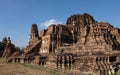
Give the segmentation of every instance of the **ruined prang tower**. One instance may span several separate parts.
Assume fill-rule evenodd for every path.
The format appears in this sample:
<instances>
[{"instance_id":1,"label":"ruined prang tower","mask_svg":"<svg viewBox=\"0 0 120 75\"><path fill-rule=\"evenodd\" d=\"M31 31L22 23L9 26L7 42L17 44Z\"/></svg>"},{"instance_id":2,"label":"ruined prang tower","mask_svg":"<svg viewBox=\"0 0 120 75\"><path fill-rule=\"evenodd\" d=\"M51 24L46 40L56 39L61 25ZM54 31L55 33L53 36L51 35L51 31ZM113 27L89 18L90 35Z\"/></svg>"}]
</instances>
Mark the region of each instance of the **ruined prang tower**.
<instances>
[{"instance_id":1,"label":"ruined prang tower","mask_svg":"<svg viewBox=\"0 0 120 75\"><path fill-rule=\"evenodd\" d=\"M10 37L8 37L5 49L2 56L4 58L8 58L10 56L14 53L13 45L11 43Z\"/></svg>"},{"instance_id":2,"label":"ruined prang tower","mask_svg":"<svg viewBox=\"0 0 120 75\"><path fill-rule=\"evenodd\" d=\"M38 28L36 24L32 24L32 25L29 38L29 44L33 44L32 43L35 39L39 37Z\"/></svg>"}]
</instances>

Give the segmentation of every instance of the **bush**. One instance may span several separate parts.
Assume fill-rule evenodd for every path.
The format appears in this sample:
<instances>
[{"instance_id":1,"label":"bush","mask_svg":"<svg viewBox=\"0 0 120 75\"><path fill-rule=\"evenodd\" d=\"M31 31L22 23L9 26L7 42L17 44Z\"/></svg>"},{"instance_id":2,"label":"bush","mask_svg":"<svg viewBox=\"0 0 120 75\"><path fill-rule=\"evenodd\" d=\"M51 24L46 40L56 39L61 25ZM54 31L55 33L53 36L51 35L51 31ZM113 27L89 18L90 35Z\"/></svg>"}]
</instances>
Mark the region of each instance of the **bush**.
<instances>
[{"instance_id":1,"label":"bush","mask_svg":"<svg viewBox=\"0 0 120 75\"><path fill-rule=\"evenodd\" d=\"M2 63L6 63L6 59L4 58L0 58L0 65Z\"/></svg>"}]
</instances>

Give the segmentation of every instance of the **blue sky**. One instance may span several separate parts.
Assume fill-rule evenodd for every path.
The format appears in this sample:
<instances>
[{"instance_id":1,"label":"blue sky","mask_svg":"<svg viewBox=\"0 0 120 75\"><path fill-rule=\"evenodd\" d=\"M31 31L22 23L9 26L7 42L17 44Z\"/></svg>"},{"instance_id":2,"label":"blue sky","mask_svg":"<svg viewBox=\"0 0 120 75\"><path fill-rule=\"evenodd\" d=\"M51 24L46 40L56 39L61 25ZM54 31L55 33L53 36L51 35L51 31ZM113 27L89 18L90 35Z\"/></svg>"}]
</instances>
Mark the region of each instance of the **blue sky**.
<instances>
[{"instance_id":1,"label":"blue sky","mask_svg":"<svg viewBox=\"0 0 120 75\"><path fill-rule=\"evenodd\" d=\"M1 41L3 37L11 37L12 42L18 46L23 47L27 46L29 34L31 26L31 24L36 23L38 26L39 30L46 28L47 25L53 23L60 23L65 24L68 17L74 14L77 14L88 13L94 17L97 21L104 21L109 23L115 26L115 27L119 27L120 23L120 8L119 10L120 4L120 0L0 0L0 39Z\"/></svg>"}]
</instances>

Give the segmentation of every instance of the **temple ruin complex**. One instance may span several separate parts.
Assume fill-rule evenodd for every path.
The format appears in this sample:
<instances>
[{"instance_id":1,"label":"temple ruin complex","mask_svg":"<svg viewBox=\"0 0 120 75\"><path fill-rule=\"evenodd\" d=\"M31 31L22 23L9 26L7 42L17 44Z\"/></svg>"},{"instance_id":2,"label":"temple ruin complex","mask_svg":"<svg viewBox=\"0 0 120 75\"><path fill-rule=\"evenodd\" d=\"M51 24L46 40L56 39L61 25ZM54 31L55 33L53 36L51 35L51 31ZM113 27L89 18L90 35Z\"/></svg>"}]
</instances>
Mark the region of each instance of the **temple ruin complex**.
<instances>
[{"instance_id":1,"label":"temple ruin complex","mask_svg":"<svg viewBox=\"0 0 120 75\"><path fill-rule=\"evenodd\" d=\"M84 72L91 72L97 75L111 75L116 73L120 71L120 65L119 67L120 61L120 29L113 26L106 22L98 22L90 15L86 13L82 14L78 14L70 16L67 20L66 24L64 25L60 24L56 25L53 24L47 27L47 29L40 30L40 33L36 24L32 24L31 30L30 31L29 42L25 49L24 50L20 52L16 52L8 58L8 62L32 64L36 64L54 68L56 69L73 70L73 71L76 70Z\"/></svg>"}]
</instances>

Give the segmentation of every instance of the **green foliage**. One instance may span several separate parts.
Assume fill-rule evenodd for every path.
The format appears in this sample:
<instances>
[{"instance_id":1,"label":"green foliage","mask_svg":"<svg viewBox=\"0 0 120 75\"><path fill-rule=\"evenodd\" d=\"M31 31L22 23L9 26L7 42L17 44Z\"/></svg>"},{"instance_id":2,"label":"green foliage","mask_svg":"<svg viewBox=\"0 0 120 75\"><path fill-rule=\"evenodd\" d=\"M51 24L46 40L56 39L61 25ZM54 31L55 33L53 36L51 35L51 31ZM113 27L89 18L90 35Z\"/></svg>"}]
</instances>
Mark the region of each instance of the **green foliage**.
<instances>
[{"instance_id":1,"label":"green foliage","mask_svg":"<svg viewBox=\"0 0 120 75\"><path fill-rule=\"evenodd\" d=\"M5 36L2 40L2 43L6 44L7 42L7 38Z\"/></svg>"},{"instance_id":2,"label":"green foliage","mask_svg":"<svg viewBox=\"0 0 120 75\"><path fill-rule=\"evenodd\" d=\"M89 75L93 75L91 72Z\"/></svg>"},{"instance_id":3,"label":"green foliage","mask_svg":"<svg viewBox=\"0 0 120 75\"><path fill-rule=\"evenodd\" d=\"M15 75L12 73L8 74L11 75Z\"/></svg>"},{"instance_id":4,"label":"green foliage","mask_svg":"<svg viewBox=\"0 0 120 75\"><path fill-rule=\"evenodd\" d=\"M116 72L115 74L111 74L114 75L118 75Z\"/></svg>"},{"instance_id":5,"label":"green foliage","mask_svg":"<svg viewBox=\"0 0 120 75\"><path fill-rule=\"evenodd\" d=\"M116 73L114 74L109 74L112 75L119 75Z\"/></svg>"},{"instance_id":6,"label":"green foliage","mask_svg":"<svg viewBox=\"0 0 120 75\"><path fill-rule=\"evenodd\" d=\"M0 50L4 50L5 46L6 46L4 43L0 42Z\"/></svg>"},{"instance_id":7,"label":"green foliage","mask_svg":"<svg viewBox=\"0 0 120 75\"><path fill-rule=\"evenodd\" d=\"M0 65L2 63L6 63L6 59L4 58L0 58Z\"/></svg>"},{"instance_id":8,"label":"green foliage","mask_svg":"<svg viewBox=\"0 0 120 75\"><path fill-rule=\"evenodd\" d=\"M0 56L1 58L2 54L4 51L6 45L4 43L0 42Z\"/></svg>"},{"instance_id":9,"label":"green foliage","mask_svg":"<svg viewBox=\"0 0 120 75\"><path fill-rule=\"evenodd\" d=\"M7 38L5 36L2 40L2 42L0 42L0 57L2 57L2 55L4 52L7 42ZM11 45L10 43L12 50L11 48L11 53L13 53L17 51L20 51L20 48L15 46L12 42Z\"/></svg>"}]
</instances>

